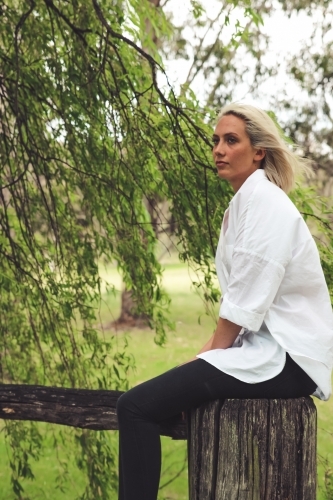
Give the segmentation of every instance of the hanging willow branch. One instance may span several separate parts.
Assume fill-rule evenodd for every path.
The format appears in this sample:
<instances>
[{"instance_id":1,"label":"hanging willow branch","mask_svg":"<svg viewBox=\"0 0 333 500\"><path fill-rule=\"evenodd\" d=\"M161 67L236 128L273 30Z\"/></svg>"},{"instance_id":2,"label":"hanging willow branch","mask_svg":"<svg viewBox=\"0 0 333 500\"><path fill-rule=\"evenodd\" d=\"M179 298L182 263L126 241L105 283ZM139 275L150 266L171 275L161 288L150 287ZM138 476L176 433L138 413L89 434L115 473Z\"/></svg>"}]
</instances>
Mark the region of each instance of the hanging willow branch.
<instances>
[{"instance_id":1,"label":"hanging willow branch","mask_svg":"<svg viewBox=\"0 0 333 500\"><path fill-rule=\"evenodd\" d=\"M128 388L128 373L133 364L132 357L111 338L97 328L101 301L100 264L105 263L117 264L140 312L148 318L158 341L163 342L169 324L168 313L169 300L161 285L161 270L156 251L157 237L162 233L166 245L179 244L182 259L204 270L207 287L212 283L211 262L223 211L230 195L222 184L217 183L208 145L210 130L194 96L188 91L176 96L145 28L148 18L155 30L171 35L171 28L162 11L145 0L86 1L32 0L25 3L6 0L1 3L0 60L0 309L0 371L3 382L8 383L120 390ZM105 464L113 463L112 452L105 437L97 432L94 437L78 439L73 446L78 462L83 463L89 480L83 498L107 498L116 487L116 477L105 473ZM12 454L12 482L20 495L20 480L30 468L29 462L34 452L24 447L35 425L6 420L6 428ZM149 54L142 48L149 47Z\"/></svg>"}]
</instances>

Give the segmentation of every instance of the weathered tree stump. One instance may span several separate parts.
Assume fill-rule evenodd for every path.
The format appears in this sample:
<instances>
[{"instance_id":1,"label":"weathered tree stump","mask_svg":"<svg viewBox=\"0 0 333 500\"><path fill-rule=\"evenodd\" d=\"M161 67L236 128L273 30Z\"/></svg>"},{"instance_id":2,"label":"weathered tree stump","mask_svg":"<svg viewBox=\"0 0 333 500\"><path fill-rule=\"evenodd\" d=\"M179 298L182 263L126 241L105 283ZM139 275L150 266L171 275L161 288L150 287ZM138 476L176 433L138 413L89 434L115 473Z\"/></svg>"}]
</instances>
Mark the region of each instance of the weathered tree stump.
<instances>
[{"instance_id":1,"label":"weathered tree stump","mask_svg":"<svg viewBox=\"0 0 333 500\"><path fill-rule=\"evenodd\" d=\"M237 400L213 401L188 413L189 500L316 500L316 407L310 397L296 399L285 399Z\"/></svg>"}]
</instances>

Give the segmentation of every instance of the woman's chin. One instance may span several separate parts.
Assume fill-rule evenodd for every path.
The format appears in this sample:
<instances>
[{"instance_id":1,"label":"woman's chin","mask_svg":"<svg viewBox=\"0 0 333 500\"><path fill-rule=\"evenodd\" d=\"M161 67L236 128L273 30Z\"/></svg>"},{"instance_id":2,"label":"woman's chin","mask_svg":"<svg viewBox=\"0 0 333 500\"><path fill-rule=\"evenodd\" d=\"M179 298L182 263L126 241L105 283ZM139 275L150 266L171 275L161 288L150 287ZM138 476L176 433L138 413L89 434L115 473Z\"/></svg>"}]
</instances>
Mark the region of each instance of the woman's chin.
<instances>
[{"instance_id":1,"label":"woman's chin","mask_svg":"<svg viewBox=\"0 0 333 500\"><path fill-rule=\"evenodd\" d=\"M228 180L228 176L227 171L226 173L223 169L219 169L218 171L217 169L217 173L218 177L224 180Z\"/></svg>"}]
</instances>

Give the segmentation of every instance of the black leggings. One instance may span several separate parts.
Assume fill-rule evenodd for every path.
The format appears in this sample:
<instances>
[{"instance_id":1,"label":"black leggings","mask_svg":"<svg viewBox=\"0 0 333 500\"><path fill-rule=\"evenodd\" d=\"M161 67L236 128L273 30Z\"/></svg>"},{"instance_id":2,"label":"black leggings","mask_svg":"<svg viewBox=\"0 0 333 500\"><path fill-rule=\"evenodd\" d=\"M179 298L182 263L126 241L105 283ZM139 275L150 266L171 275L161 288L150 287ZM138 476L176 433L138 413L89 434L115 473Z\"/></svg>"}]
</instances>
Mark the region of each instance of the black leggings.
<instances>
[{"instance_id":1,"label":"black leggings","mask_svg":"<svg viewBox=\"0 0 333 500\"><path fill-rule=\"evenodd\" d=\"M167 418L177 415L182 411L197 407L210 400L232 398L242 399L281 398L296 398L310 395L315 391L316 385L302 369L287 354L286 363L282 372L272 379L256 384L248 384L228 375L201 359L196 360L172 369L165 373L139 385L125 393L118 399L117 412L119 424L120 456L119 491L119 500L157 500L161 463L161 453L159 429L159 423Z\"/></svg>"}]
</instances>

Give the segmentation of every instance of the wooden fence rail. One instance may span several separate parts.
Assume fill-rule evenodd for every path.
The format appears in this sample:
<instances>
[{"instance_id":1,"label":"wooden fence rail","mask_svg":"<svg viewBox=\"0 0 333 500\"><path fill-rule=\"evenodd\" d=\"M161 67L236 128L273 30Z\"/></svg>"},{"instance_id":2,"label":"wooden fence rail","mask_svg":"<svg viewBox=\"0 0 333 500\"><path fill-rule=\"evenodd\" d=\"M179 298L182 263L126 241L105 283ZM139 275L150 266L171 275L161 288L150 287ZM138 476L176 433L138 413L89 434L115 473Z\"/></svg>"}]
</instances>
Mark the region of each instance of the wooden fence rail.
<instances>
[{"instance_id":1,"label":"wooden fence rail","mask_svg":"<svg viewBox=\"0 0 333 500\"><path fill-rule=\"evenodd\" d=\"M29 385L0 385L0 419L40 421L95 430L118 430L116 411L116 403L122 392L110 390L97 390L75 389ZM161 427L161 435L168 436L174 439L186 439L187 435L186 423L179 417L164 421Z\"/></svg>"}]
</instances>

